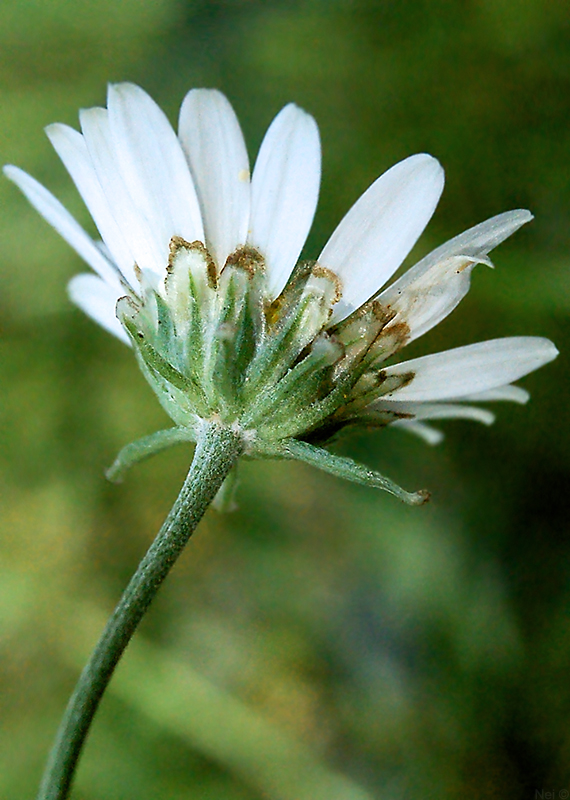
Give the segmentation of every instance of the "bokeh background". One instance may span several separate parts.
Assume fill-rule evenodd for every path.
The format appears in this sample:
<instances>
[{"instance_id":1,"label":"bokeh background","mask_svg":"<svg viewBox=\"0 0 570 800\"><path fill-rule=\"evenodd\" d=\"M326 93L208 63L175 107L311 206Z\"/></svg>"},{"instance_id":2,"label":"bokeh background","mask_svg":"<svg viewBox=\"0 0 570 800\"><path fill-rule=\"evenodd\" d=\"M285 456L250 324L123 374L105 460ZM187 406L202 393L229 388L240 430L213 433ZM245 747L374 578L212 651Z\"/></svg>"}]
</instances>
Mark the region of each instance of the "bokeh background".
<instances>
[{"instance_id":1,"label":"bokeh background","mask_svg":"<svg viewBox=\"0 0 570 800\"><path fill-rule=\"evenodd\" d=\"M492 429L461 421L444 423L447 440L436 449L393 429L344 442L341 450L377 468L411 489L429 487L434 497L428 507L408 509L387 495L347 484L298 464L247 463L242 470L238 512L224 516L210 512L153 606L102 704L78 774L74 795L77 800L343 800L567 797L570 789L570 558L569 501L570 439L567 346L570 330L570 7L568 0L178 0L5 0L0 6L0 158L34 173L93 231L88 215L41 129L53 120L76 125L78 108L104 103L106 81L133 80L147 89L176 121L178 106L190 86L215 86L225 91L238 111L253 158L270 119L290 99L314 114L320 126L325 157L321 202L305 254L314 258L343 214L374 178L396 161L418 150L435 154L447 169L447 190L415 256L474 224L509 208L529 207L537 219L494 253L496 271L478 267L470 295L450 318L414 346L410 356L504 335L533 334L551 337L563 352L557 362L522 381L533 395L528 407L501 405ZM122 486L107 484L103 472L123 445L168 423L127 350L68 303L65 284L83 265L7 180L0 183L0 495L0 799L32 798L57 722L80 669L126 582L177 494L191 456L189 448L173 449L132 470Z\"/></svg>"}]
</instances>

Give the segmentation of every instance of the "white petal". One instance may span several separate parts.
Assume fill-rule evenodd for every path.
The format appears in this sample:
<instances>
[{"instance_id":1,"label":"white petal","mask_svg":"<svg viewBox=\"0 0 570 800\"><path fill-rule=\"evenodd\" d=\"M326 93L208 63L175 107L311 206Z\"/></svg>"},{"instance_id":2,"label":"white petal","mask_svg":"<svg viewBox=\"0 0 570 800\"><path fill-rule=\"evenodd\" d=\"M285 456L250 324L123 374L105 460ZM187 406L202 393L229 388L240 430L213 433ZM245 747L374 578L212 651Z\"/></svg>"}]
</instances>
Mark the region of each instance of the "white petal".
<instances>
[{"instance_id":1,"label":"white petal","mask_svg":"<svg viewBox=\"0 0 570 800\"><path fill-rule=\"evenodd\" d=\"M147 93L133 84L122 83L109 86L108 99L109 119L118 165L134 206L145 220L147 225L152 226L160 240L163 263L154 267L162 273L166 270L169 243L172 236L178 235L190 242L197 240L205 241L198 201L188 166L181 145L165 115Z\"/></svg>"},{"instance_id":2,"label":"white petal","mask_svg":"<svg viewBox=\"0 0 570 800\"><path fill-rule=\"evenodd\" d=\"M434 446L440 443L444 438L444 434L437 429L420 422L400 420L390 424L391 426L396 427L418 436L428 444Z\"/></svg>"},{"instance_id":3,"label":"white petal","mask_svg":"<svg viewBox=\"0 0 570 800\"><path fill-rule=\"evenodd\" d=\"M431 252L383 292L379 296L377 300L397 313L394 322L405 322L410 330L409 342L422 335L440 322L454 309L469 290L471 270L478 263L488 263L487 256L490 251L532 218L532 214L525 210L515 210L498 215L462 233Z\"/></svg>"},{"instance_id":4,"label":"white petal","mask_svg":"<svg viewBox=\"0 0 570 800\"><path fill-rule=\"evenodd\" d=\"M250 199L249 161L241 128L232 107L224 95L217 90L193 89L187 95L180 110L179 137L190 166L200 204L208 248L221 271L228 256L238 248L246 243L249 220Z\"/></svg>"},{"instance_id":5,"label":"white petal","mask_svg":"<svg viewBox=\"0 0 570 800\"><path fill-rule=\"evenodd\" d=\"M119 285L118 272L103 254L96 244L58 200L36 180L20 169L11 165L6 165L3 170L5 175L18 186L32 205L46 220L97 273L106 281L112 284Z\"/></svg>"},{"instance_id":6,"label":"white petal","mask_svg":"<svg viewBox=\"0 0 570 800\"><path fill-rule=\"evenodd\" d=\"M372 408L406 414L411 414L415 420L440 419L467 419L480 422L486 425L491 425L495 419L495 415L486 409L466 405L442 403L422 403L387 401L380 400L376 403L372 404Z\"/></svg>"},{"instance_id":7,"label":"white petal","mask_svg":"<svg viewBox=\"0 0 570 800\"><path fill-rule=\"evenodd\" d=\"M321 155L318 128L312 117L293 104L288 104L274 119L263 140L255 165L252 178L252 201L249 237L249 243L261 252L266 259L269 295L273 299L282 291L298 259L310 229L317 205L321 170Z\"/></svg>"},{"instance_id":8,"label":"white petal","mask_svg":"<svg viewBox=\"0 0 570 800\"><path fill-rule=\"evenodd\" d=\"M469 395L458 399L473 402L506 401L522 404L526 404L530 398L530 393L522 387L509 384L494 389Z\"/></svg>"},{"instance_id":9,"label":"white petal","mask_svg":"<svg viewBox=\"0 0 570 800\"><path fill-rule=\"evenodd\" d=\"M387 399L418 402L455 399L494 389L516 380L554 359L559 353L551 341L538 337L508 337L474 344L422 357L388 367L383 371L388 375L415 374L410 383L386 395Z\"/></svg>"},{"instance_id":10,"label":"white petal","mask_svg":"<svg viewBox=\"0 0 570 800\"><path fill-rule=\"evenodd\" d=\"M157 275L164 266L163 242L156 226L148 224L143 214L136 209L120 172L114 147L107 109L95 108L80 111L80 121L88 152L112 215L120 231L131 260L121 262L125 277L132 286L136 285L135 262L142 270L151 270Z\"/></svg>"},{"instance_id":11,"label":"white petal","mask_svg":"<svg viewBox=\"0 0 570 800\"><path fill-rule=\"evenodd\" d=\"M116 316L115 311L117 300L125 293L115 288L110 286L94 275L88 274L81 274L74 277L68 285L69 296L73 302L100 325L125 343L131 345L128 336Z\"/></svg>"},{"instance_id":12,"label":"white petal","mask_svg":"<svg viewBox=\"0 0 570 800\"><path fill-rule=\"evenodd\" d=\"M427 270L440 261L451 256L465 255L475 259L484 258L491 251L524 225L532 220L533 216L530 211L522 209L516 209L495 216L463 232L432 251L406 273L405 277L409 275L414 277L419 273Z\"/></svg>"},{"instance_id":13,"label":"white petal","mask_svg":"<svg viewBox=\"0 0 570 800\"><path fill-rule=\"evenodd\" d=\"M112 213L94 168L84 137L78 132L68 126L57 123L47 127L46 132L52 144L72 178L96 224L112 258L130 284L134 278L133 266L134 260L117 225L117 221Z\"/></svg>"},{"instance_id":14,"label":"white petal","mask_svg":"<svg viewBox=\"0 0 570 800\"><path fill-rule=\"evenodd\" d=\"M318 260L321 265L332 270L341 280L343 288L342 298L333 309L331 324L337 323L358 308L379 290L397 269L412 248L432 216L443 189L444 179L443 169L437 160L426 154L419 154L410 157L392 167L373 183L344 217L322 252Z\"/></svg>"}]
</instances>

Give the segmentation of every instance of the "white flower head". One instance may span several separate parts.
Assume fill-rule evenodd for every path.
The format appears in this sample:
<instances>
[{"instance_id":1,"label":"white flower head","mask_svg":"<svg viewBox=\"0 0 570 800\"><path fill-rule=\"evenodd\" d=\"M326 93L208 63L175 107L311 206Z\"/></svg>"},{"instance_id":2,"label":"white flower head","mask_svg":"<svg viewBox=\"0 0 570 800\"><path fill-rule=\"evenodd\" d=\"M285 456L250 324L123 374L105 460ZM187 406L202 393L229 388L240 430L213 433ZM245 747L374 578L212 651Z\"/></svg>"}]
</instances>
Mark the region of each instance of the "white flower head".
<instances>
[{"instance_id":1,"label":"white flower head","mask_svg":"<svg viewBox=\"0 0 570 800\"><path fill-rule=\"evenodd\" d=\"M413 503L423 502L426 493L409 494L378 474L322 447L343 430L354 425L406 427L434 444L442 435L424 420L461 417L491 424L492 413L471 403L498 400L527 401L528 393L511 383L557 357L553 343L539 337L513 337L480 343L398 363L386 364L401 348L443 320L468 292L473 266L489 263L489 252L533 217L528 211L516 210L493 217L439 247L383 290L417 241L433 213L445 184L439 161L426 154L413 155L392 167L372 184L341 221L316 261L298 263L317 205L321 165L319 133L314 118L290 103L273 120L263 141L252 172L239 122L228 100L217 90L190 90L181 107L178 136L156 103L139 87L126 83L109 87L107 108L86 109L80 113L81 133L61 123L49 126L46 132L82 196L102 239L94 242L53 195L19 168L6 165L4 172L95 272L74 277L68 290L73 301L110 332L133 346L142 369L176 426L126 447L111 471L115 477L136 460L175 442L195 439L206 419L241 431L248 455L297 458L353 480L384 488Z\"/></svg>"}]
</instances>

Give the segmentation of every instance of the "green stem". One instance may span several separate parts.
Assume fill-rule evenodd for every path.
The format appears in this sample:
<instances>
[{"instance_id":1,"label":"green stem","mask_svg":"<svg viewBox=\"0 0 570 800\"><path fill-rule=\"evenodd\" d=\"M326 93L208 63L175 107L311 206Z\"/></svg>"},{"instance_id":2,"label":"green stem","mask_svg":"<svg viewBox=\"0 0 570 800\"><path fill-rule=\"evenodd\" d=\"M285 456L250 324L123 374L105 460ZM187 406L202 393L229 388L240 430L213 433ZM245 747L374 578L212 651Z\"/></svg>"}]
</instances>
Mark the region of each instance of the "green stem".
<instances>
[{"instance_id":1,"label":"green stem","mask_svg":"<svg viewBox=\"0 0 570 800\"><path fill-rule=\"evenodd\" d=\"M81 675L63 717L39 790L38 800L65 800L69 795L75 769L85 740L99 703L120 658L163 581L174 564L228 474L242 452L243 446L239 435L230 429L209 423L199 438L191 467L178 497L165 522L131 580Z\"/></svg>"}]
</instances>

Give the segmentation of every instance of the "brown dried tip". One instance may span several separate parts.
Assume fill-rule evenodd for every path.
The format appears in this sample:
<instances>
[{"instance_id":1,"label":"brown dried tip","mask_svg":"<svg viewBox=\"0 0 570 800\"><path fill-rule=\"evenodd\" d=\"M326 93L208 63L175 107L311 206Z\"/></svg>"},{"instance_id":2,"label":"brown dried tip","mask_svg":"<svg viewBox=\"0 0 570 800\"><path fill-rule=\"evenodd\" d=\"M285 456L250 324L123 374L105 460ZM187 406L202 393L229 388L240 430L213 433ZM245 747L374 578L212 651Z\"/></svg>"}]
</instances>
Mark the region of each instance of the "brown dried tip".
<instances>
[{"instance_id":1,"label":"brown dried tip","mask_svg":"<svg viewBox=\"0 0 570 800\"><path fill-rule=\"evenodd\" d=\"M246 271L253 276L256 272L265 270L265 263L262 255L254 248L246 245L238 249L229 255L224 266L232 266L237 267Z\"/></svg>"},{"instance_id":2,"label":"brown dried tip","mask_svg":"<svg viewBox=\"0 0 570 800\"><path fill-rule=\"evenodd\" d=\"M169 243L169 257L167 267L167 273L171 273L173 269L173 262L178 252L182 249L191 250L195 250L201 253L204 257L207 267L208 283L213 290L217 287L217 269L214 260L205 246L201 241L197 240L190 243L179 236L173 236Z\"/></svg>"},{"instance_id":3,"label":"brown dried tip","mask_svg":"<svg viewBox=\"0 0 570 800\"><path fill-rule=\"evenodd\" d=\"M311 274L316 277L323 277L329 280L333 284L335 292L331 302L334 304L340 300L342 296L342 284L340 278L331 270L317 263L311 268Z\"/></svg>"}]
</instances>

